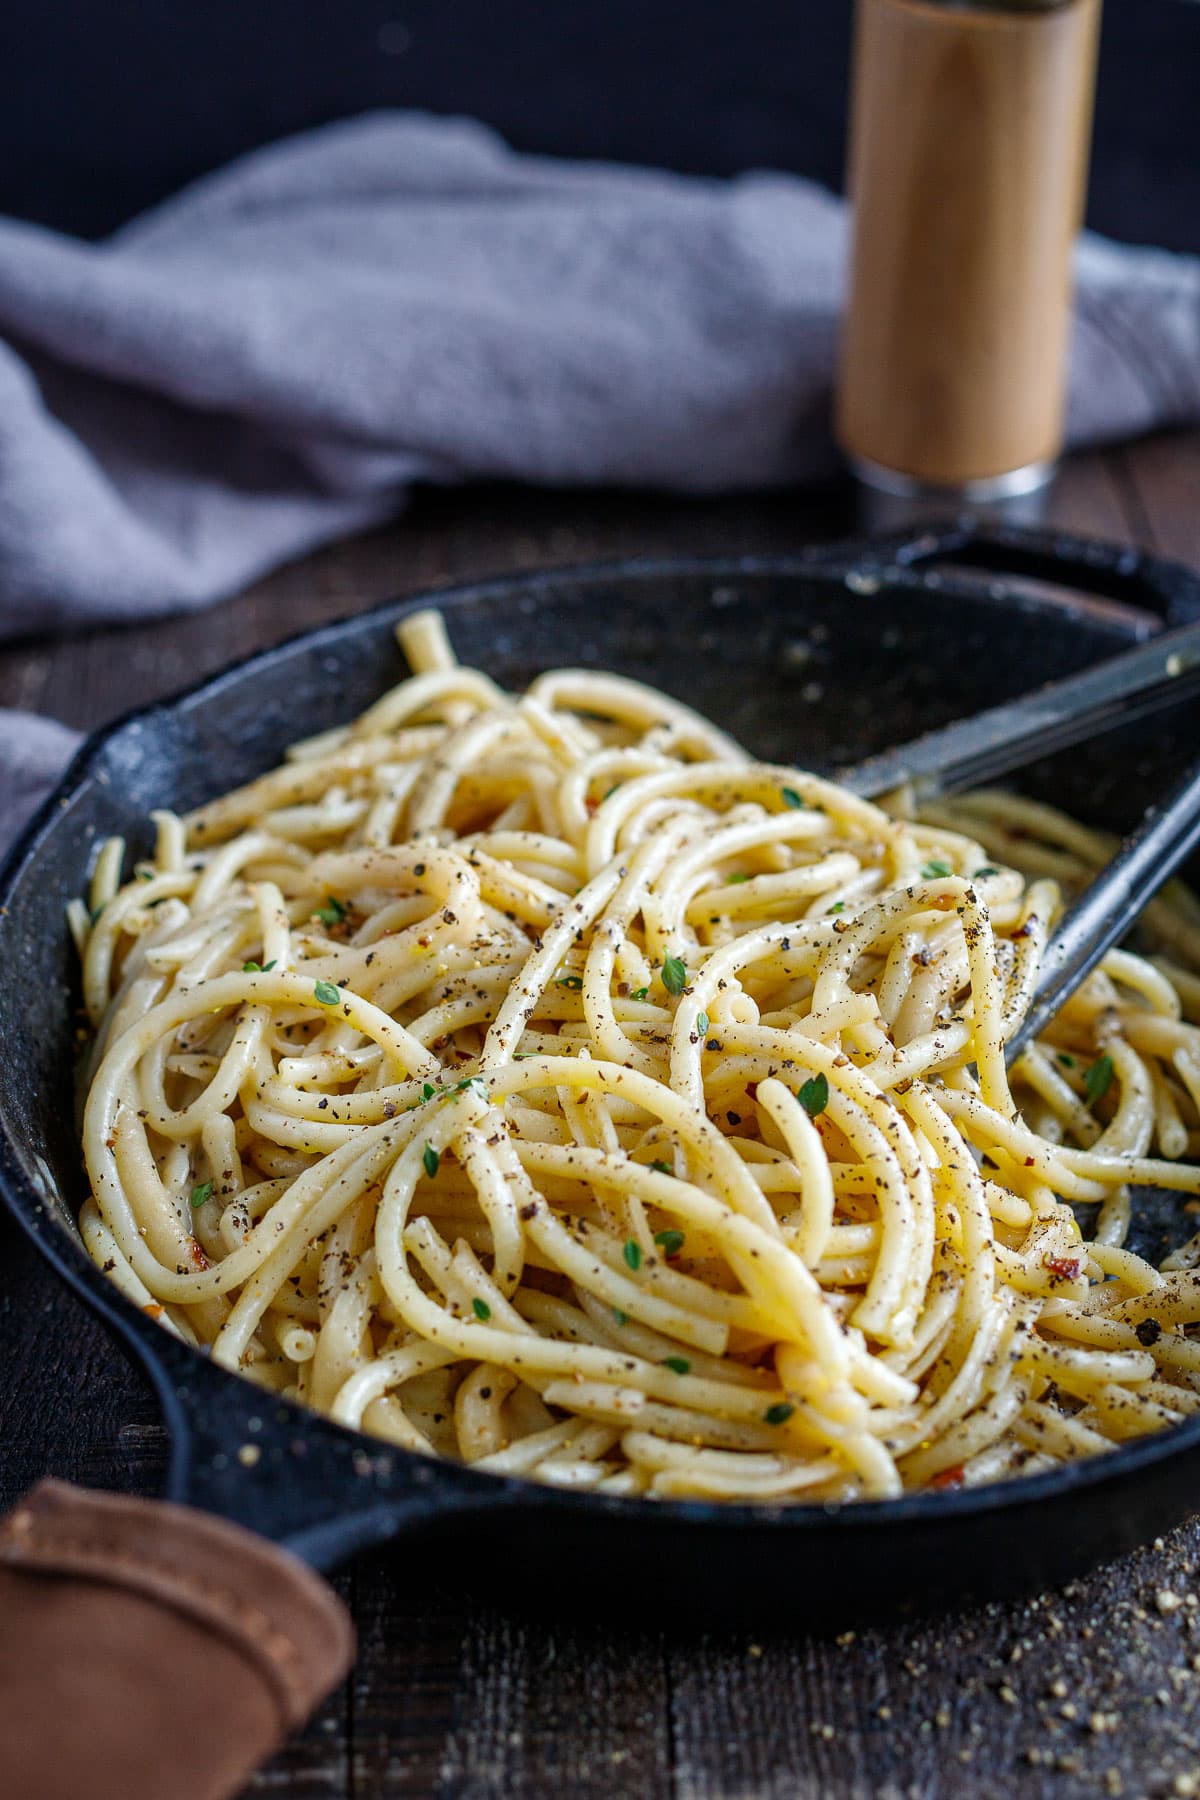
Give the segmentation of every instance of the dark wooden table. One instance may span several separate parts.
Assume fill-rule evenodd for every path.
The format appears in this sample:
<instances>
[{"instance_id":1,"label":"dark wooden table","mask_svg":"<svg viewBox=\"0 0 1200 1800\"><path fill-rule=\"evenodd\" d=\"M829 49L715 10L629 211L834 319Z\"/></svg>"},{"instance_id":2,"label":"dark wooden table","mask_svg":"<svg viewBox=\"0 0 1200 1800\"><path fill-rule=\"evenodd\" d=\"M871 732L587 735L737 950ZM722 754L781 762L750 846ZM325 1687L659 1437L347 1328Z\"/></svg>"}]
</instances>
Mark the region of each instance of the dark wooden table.
<instances>
[{"instance_id":1,"label":"dark wooden table","mask_svg":"<svg viewBox=\"0 0 1200 1800\"><path fill-rule=\"evenodd\" d=\"M677 1637L652 1628L607 1634L569 1613L553 1629L472 1597L469 1544L442 1543L367 1562L340 1579L361 1633L357 1671L303 1735L258 1776L249 1792L301 1800L387 1800L431 1796L763 1800L932 1796L1200 1795L1200 1517L1151 1547L1058 1593L920 1624L828 1636L805 1633L802 1578L797 1581L794 1635ZM702 502L606 495L547 495L504 489L421 497L395 526L337 546L275 575L236 601L194 617L71 641L28 642L0 654L0 704L24 705L88 727L307 625L347 614L378 598L491 571L635 553L784 549L844 532L852 521L844 491ZM0 1505L47 1472L85 1483L152 1493L161 1479L165 1442L149 1392L86 1313L54 1283L9 1224L0 1224ZM1200 564L1200 433L1071 461L1051 504L1053 521ZM679 1579L703 1584L704 1570L682 1568Z\"/></svg>"}]
</instances>

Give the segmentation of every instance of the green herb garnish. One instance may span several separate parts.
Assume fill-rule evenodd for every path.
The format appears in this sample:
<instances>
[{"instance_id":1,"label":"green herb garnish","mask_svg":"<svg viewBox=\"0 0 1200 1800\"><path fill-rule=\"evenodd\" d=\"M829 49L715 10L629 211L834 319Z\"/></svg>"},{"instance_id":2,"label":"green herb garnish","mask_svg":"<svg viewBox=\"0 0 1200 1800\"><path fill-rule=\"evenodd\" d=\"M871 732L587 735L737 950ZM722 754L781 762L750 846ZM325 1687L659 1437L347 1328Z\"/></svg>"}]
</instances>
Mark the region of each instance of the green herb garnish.
<instances>
[{"instance_id":1,"label":"green herb garnish","mask_svg":"<svg viewBox=\"0 0 1200 1800\"><path fill-rule=\"evenodd\" d=\"M682 1376L689 1373L691 1365L687 1359L677 1356L671 1356L663 1360L663 1366Z\"/></svg>"},{"instance_id":2,"label":"green herb garnish","mask_svg":"<svg viewBox=\"0 0 1200 1800\"><path fill-rule=\"evenodd\" d=\"M575 975L569 975L556 979L556 985L574 991L580 991L583 986L583 979Z\"/></svg>"},{"instance_id":3,"label":"green herb garnish","mask_svg":"<svg viewBox=\"0 0 1200 1800\"><path fill-rule=\"evenodd\" d=\"M829 1097L829 1087L826 1075L822 1071L803 1084L796 1095L810 1118L815 1118L825 1111Z\"/></svg>"},{"instance_id":4,"label":"green herb garnish","mask_svg":"<svg viewBox=\"0 0 1200 1800\"><path fill-rule=\"evenodd\" d=\"M764 1415L764 1420L768 1425L776 1426L784 1424L794 1414L795 1406L788 1402L780 1402L774 1404L767 1409Z\"/></svg>"},{"instance_id":5,"label":"green herb garnish","mask_svg":"<svg viewBox=\"0 0 1200 1800\"><path fill-rule=\"evenodd\" d=\"M194 1186L190 1191L189 1201L191 1208L197 1209L204 1205L212 1196L214 1185L212 1179Z\"/></svg>"},{"instance_id":6,"label":"green herb garnish","mask_svg":"<svg viewBox=\"0 0 1200 1800\"><path fill-rule=\"evenodd\" d=\"M422 1100L426 1102L432 1098L436 1091L435 1087L432 1083L426 1082L422 1088Z\"/></svg>"},{"instance_id":7,"label":"green herb garnish","mask_svg":"<svg viewBox=\"0 0 1200 1800\"><path fill-rule=\"evenodd\" d=\"M663 1160L655 1160L650 1163L650 1168L668 1175L673 1176L674 1172L673 1166L670 1162Z\"/></svg>"},{"instance_id":8,"label":"green herb garnish","mask_svg":"<svg viewBox=\"0 0 1200 1800\"><path fill-rule=\"evenodd\" d=\"M679 1229L668 1229L656 1234L654 1241L662 1250L665 1256L669 1258L676 1256L681 1252L685 1241L685 1234Z\"/></svg>"},{"instance_id":9,"label":"green herb garnish","mask_svg":"<svg viewBox=\"0 0 1200 1800\"><path fill-rule=\"evenodd\" d=\"M750 879L748 873L742 872L736 872L726 876L726 884L730 885L744 883Z\"/></svg>"},{"instance_id":10,"label":"green herb garnish","mask_svg":"<svg viewBox=\"0 0 1200 1800\"><path fill-rule=\"evenodd\" d=\"M440 1153L431 1143L427 1142L423 1150L422 1159L424 1169L426 1174L431 1180L437 1176L440 1166Z\"/></svg>"},{"instance_id":11,"label":"green herb garnish","mask_svg":"<svg viewBox=\"0 0 1200 1800\"><path fill-rule=\"evenodd\" d=\"M642 1262L642 1253L640 1245L634 1239L627 1239L623 1247L623 1258L630 1270L635 1272L640 1269Z\"/></svg>"},{"instance_id":12,"label":"green herb garnish","mask_svg":"<svg viewBox=\"0 0 1200 1800\"><path fill-rule=\"evenodd\" d=\"M934 879L948 876L952 874L952 866L943 859L934 859L925 863L921 871L922 879Z\"/></svg>"},{"instance_id":13,"label":"green herb garnish","mask_svg":"<svg viewBox=\"0 0 1200 1800\"><path fill-rule=\"evenodd\" d=\"M312 917L318 920L328 927L332 927L343 921L347 916L348 908L336 898L329 896L322 907L315 910Z\"/></svg>"},{"instance_id":14,"label":"green herb garnish","mask_svg":"<svg viewBox=\"0 0 1200 1800\"><path fill-rule=\"evenodd\" d=\"M633 991L631 998L635 1001L643 1001L647 999L649 992L649 987L643 986Z\"/></svg>"},{"instance_id":15,"label":"green herb garnish","mask_svg":"<svg viewBox=\"0 0 1200 1800\"><path fill-rule=\"evenodd\" d=\"M341 990L333 984L323 981L318 981L315 985L315 995L318 1001L326 1005L336 1005L342 1000Z\"/></svg>"},{"instance_id":16,"label":"green herb garnish","mask_svg":"<svg viewBox=\"0 0 1200 1800\"><path fill-rule=\"evenodd\" d=\"M710 1024L709 1015L705 1012L699 1012L696 1018L696 1025L698 1033L703 1036L708 1033Z\"/></svg>"},{"instance_id":17,"label":"green herb garnish","mask_svg":"<svg viewBox=\"0 0 1200 1800\"><path fill-rule=\"evenodd\" d=\"M624 1326L628 1324L628 1314L618 1308L613 1308L612 1312L615 1323L619 1326Z\"/></svg>"},{"instance_id":18,"label":"green herb garnish","mask_svg":"<svg viewBox=\"0 0 1200 1800\"><path fill-rule=\"evenodd\" d=\"M837 901L828 909L831 914L840 914L844 909L845 901Z\"/></svg>"},{"instance_id":19,"label":"green herb garnish","mask_svg":"<svg viewBox=\"0 0 1200 1800\"><path fill-rule=\"evenodd\" d=\"M1085 1074L1085 1089L1089 1105L1094 1104L1107 1093L1116 1072L1112 1056L1106 1053L1089 1066Z\"/></svg>"},{"instance_id":20,"label":"green herb garnish","mask_svg":"<svg viewBox=\"0 0 1200 1800\"><path fill-rule=\"evenodd\" d=\"M1077 1059L1069 1053L1060 1051L1056 1053L1056 1060L1065 1068L1072 1069L1076 1067Z\"/></svg>"},{"instance_id":21,"label":"green herb garnish","mask_svg":"<svg viewBox=\"0 0 1200 1800\"><path fill-rule=\"evenodd\" d=\"M664 961L661 972L663 985L670 994L676 997L682 993L687 982L687 970L685 962L680 958L669 955Z\"/></svg>"},{"instance_id":22,"label":"green herb garnish","mask_svg":"<svg viewBox=\"0 0 1200 1800\"><path fill-rule=\"evenodd\" d=\"M242 973L269 972L277 966L277 959L271 959L267 964L261 965L256 961L247 961L243 966Z\"/></svg>"},{"instance_id":23,"label":"green herb garnish","mask_svg":"<svg viewBox=\"0 0 1200 1800\"><path fill-rule=\"evenodd\" d=\"M491 1318L491 1309L489 1303L477 1297L472 1300L472 1305L475 1315L480 1321L485 1322Z\"/></svg>"},{"instance_id":24,"label":"green herb garnish","mask_svg":"<svg viewBox=\"0 0 1200 1800\"><path fill-rule=\"evenodd\" d=\"M984 878L998 875L1002 872L998 867L988 864L986 864L976 869L973 873L973 878Z\"/></svg>"},{"instance_id":25,"label":"green herb garnish","mask_svg":"<svg viewBox=\"0 0 1200 1800\"><path fill-rule=\"evenodd\" d=\"M786 807L790 809L803 809L806 804L802 796L795 790L789 787L783 787L780 791Z\"/></svg>"}]
</instances>

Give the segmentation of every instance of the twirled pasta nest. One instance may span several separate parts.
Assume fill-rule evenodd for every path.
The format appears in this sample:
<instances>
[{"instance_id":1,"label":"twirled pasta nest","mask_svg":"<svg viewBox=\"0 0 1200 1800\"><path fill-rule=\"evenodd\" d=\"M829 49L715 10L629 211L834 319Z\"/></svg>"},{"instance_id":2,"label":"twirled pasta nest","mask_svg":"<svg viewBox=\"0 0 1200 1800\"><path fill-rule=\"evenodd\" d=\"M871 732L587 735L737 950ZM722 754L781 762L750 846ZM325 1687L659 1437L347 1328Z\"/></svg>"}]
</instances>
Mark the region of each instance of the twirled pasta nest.
<instances>
[{"instance_id":1,"label":"twirled pasta nest","mask_svg":"<svg viewBox=\"0 0 1200 1800\"><path fill-rule=\"evenodd\" d=\"M283 767L185 818L157 814L157 851L121 886L122 842L101 851L90 899L71 908L96 1037L83 1137L92 1187L80 1224L90 1253L134 1301L229 1368L396 1444L501 1472L618 1494L827 1501L992 1480L1094 1454L1200 1407L1200 1251L1190 1244L1159 1271L1124 1248L1131 1185L1200 1192L1200 1169L1177 1160L1200 1146L1200 985L1180 968L1114 952L1008 1080L1002 1046L1026 1008L1061 888L990 859L1007 855L1072 881L1103 857L1104 841L1025 801L982 795L917 824L807 773L760 764L688 709L635 682L576 670L546 674L518 699L454 661L437 615L417 615L398 632L414 673L350 726L296 747ZM1191 954L1195 908L1159 904L1159 927L1177 957ZM1073 1208L1097 1220L1085 1242Z\"/></svg>"}]
</instances>

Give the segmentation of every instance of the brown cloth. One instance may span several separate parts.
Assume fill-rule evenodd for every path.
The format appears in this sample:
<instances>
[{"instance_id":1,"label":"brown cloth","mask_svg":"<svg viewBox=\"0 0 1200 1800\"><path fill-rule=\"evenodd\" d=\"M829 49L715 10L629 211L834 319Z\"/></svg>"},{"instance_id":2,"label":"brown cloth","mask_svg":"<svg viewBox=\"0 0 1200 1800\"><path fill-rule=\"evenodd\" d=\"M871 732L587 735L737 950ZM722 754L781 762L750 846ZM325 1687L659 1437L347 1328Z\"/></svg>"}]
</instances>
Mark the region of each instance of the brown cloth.
<instances>
[{"instance_id":1,"label":"brown cloth","mask_svg":"<svg viewBox=\"0 0 1200 1800\"><path fill-rule=\"evenodd\" d=\"M354 1656L353 1628L344 1606L324 1581L297 1558L234 1524L182 1506L86 1491L47 1479L0 1521L0 1785L18 1800L227 1800L346 1673Z\"/></svg>"}]
</instances>

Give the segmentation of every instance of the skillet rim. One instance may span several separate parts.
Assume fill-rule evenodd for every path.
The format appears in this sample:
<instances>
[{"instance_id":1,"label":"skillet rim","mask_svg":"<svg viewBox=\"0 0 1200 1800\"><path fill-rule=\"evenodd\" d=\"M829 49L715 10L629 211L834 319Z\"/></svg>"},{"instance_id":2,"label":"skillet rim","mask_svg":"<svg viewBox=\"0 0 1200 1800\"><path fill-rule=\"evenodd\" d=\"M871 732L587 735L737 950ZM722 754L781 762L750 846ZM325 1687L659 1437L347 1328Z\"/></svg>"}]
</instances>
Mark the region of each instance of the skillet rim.
<instances>
[{"instance_id":1,"label":"skillet rim","mask_svg":"<svg viewBox=\"0 0 1200 1800\"><path fill-rule=\"evenodd\" d=\"M54 1208L37 1190L17 1147L7 1105L0 1100L0 1201L59 1278L113 1331L147 1376L162 1407L172 1446L166 1493L180 1500L191 1437L204 1412L191 1390L192 1380L286 1421L289 1433L369 1458L410 1476L415 1495L427 1497L431 1514L514 1507L608 1516L652 1526L757 1528L870 1533L906 1525L927 1525L1028 1508L1141 1474L1200 1448L1200 1415L1100 1456L970 1489L911 1491L893 1499L813 1504L654 1499L575 1492L515 1476L498 1476L441 1458L429 1458L345 1426L218 1366L147 1317L111 1283L64 1224L43 1229ZM997 571L954 570L952 574L894 560L895 543L849 542L780 553L727 556L642 556L518 571L392 597L332 621L301 629L155 701L130 709L83 739L58 783L17 837L0 864L0 931L32 858L89 780L104 749L133 726L181 711L191 701L218 696L226 683L286 661L289 655L422 609L537 597L565 582L576 593L586 585L694 576L712 580L765 577L842 583L848 570L867 562L884 587L961 592L995 602ZM1020 601L1028 611L1054 616L1095 615L1095 603L1087 596L1062 598L1025 590ZM1106 598L1101 605L1110 624L1118 613L1131 639L1163 629L1163 619L1135 605ZM403 1503L404 1491L372 1490L358 1484L340 1499L343 1515Z\"/></svg>"}]
</instances>

